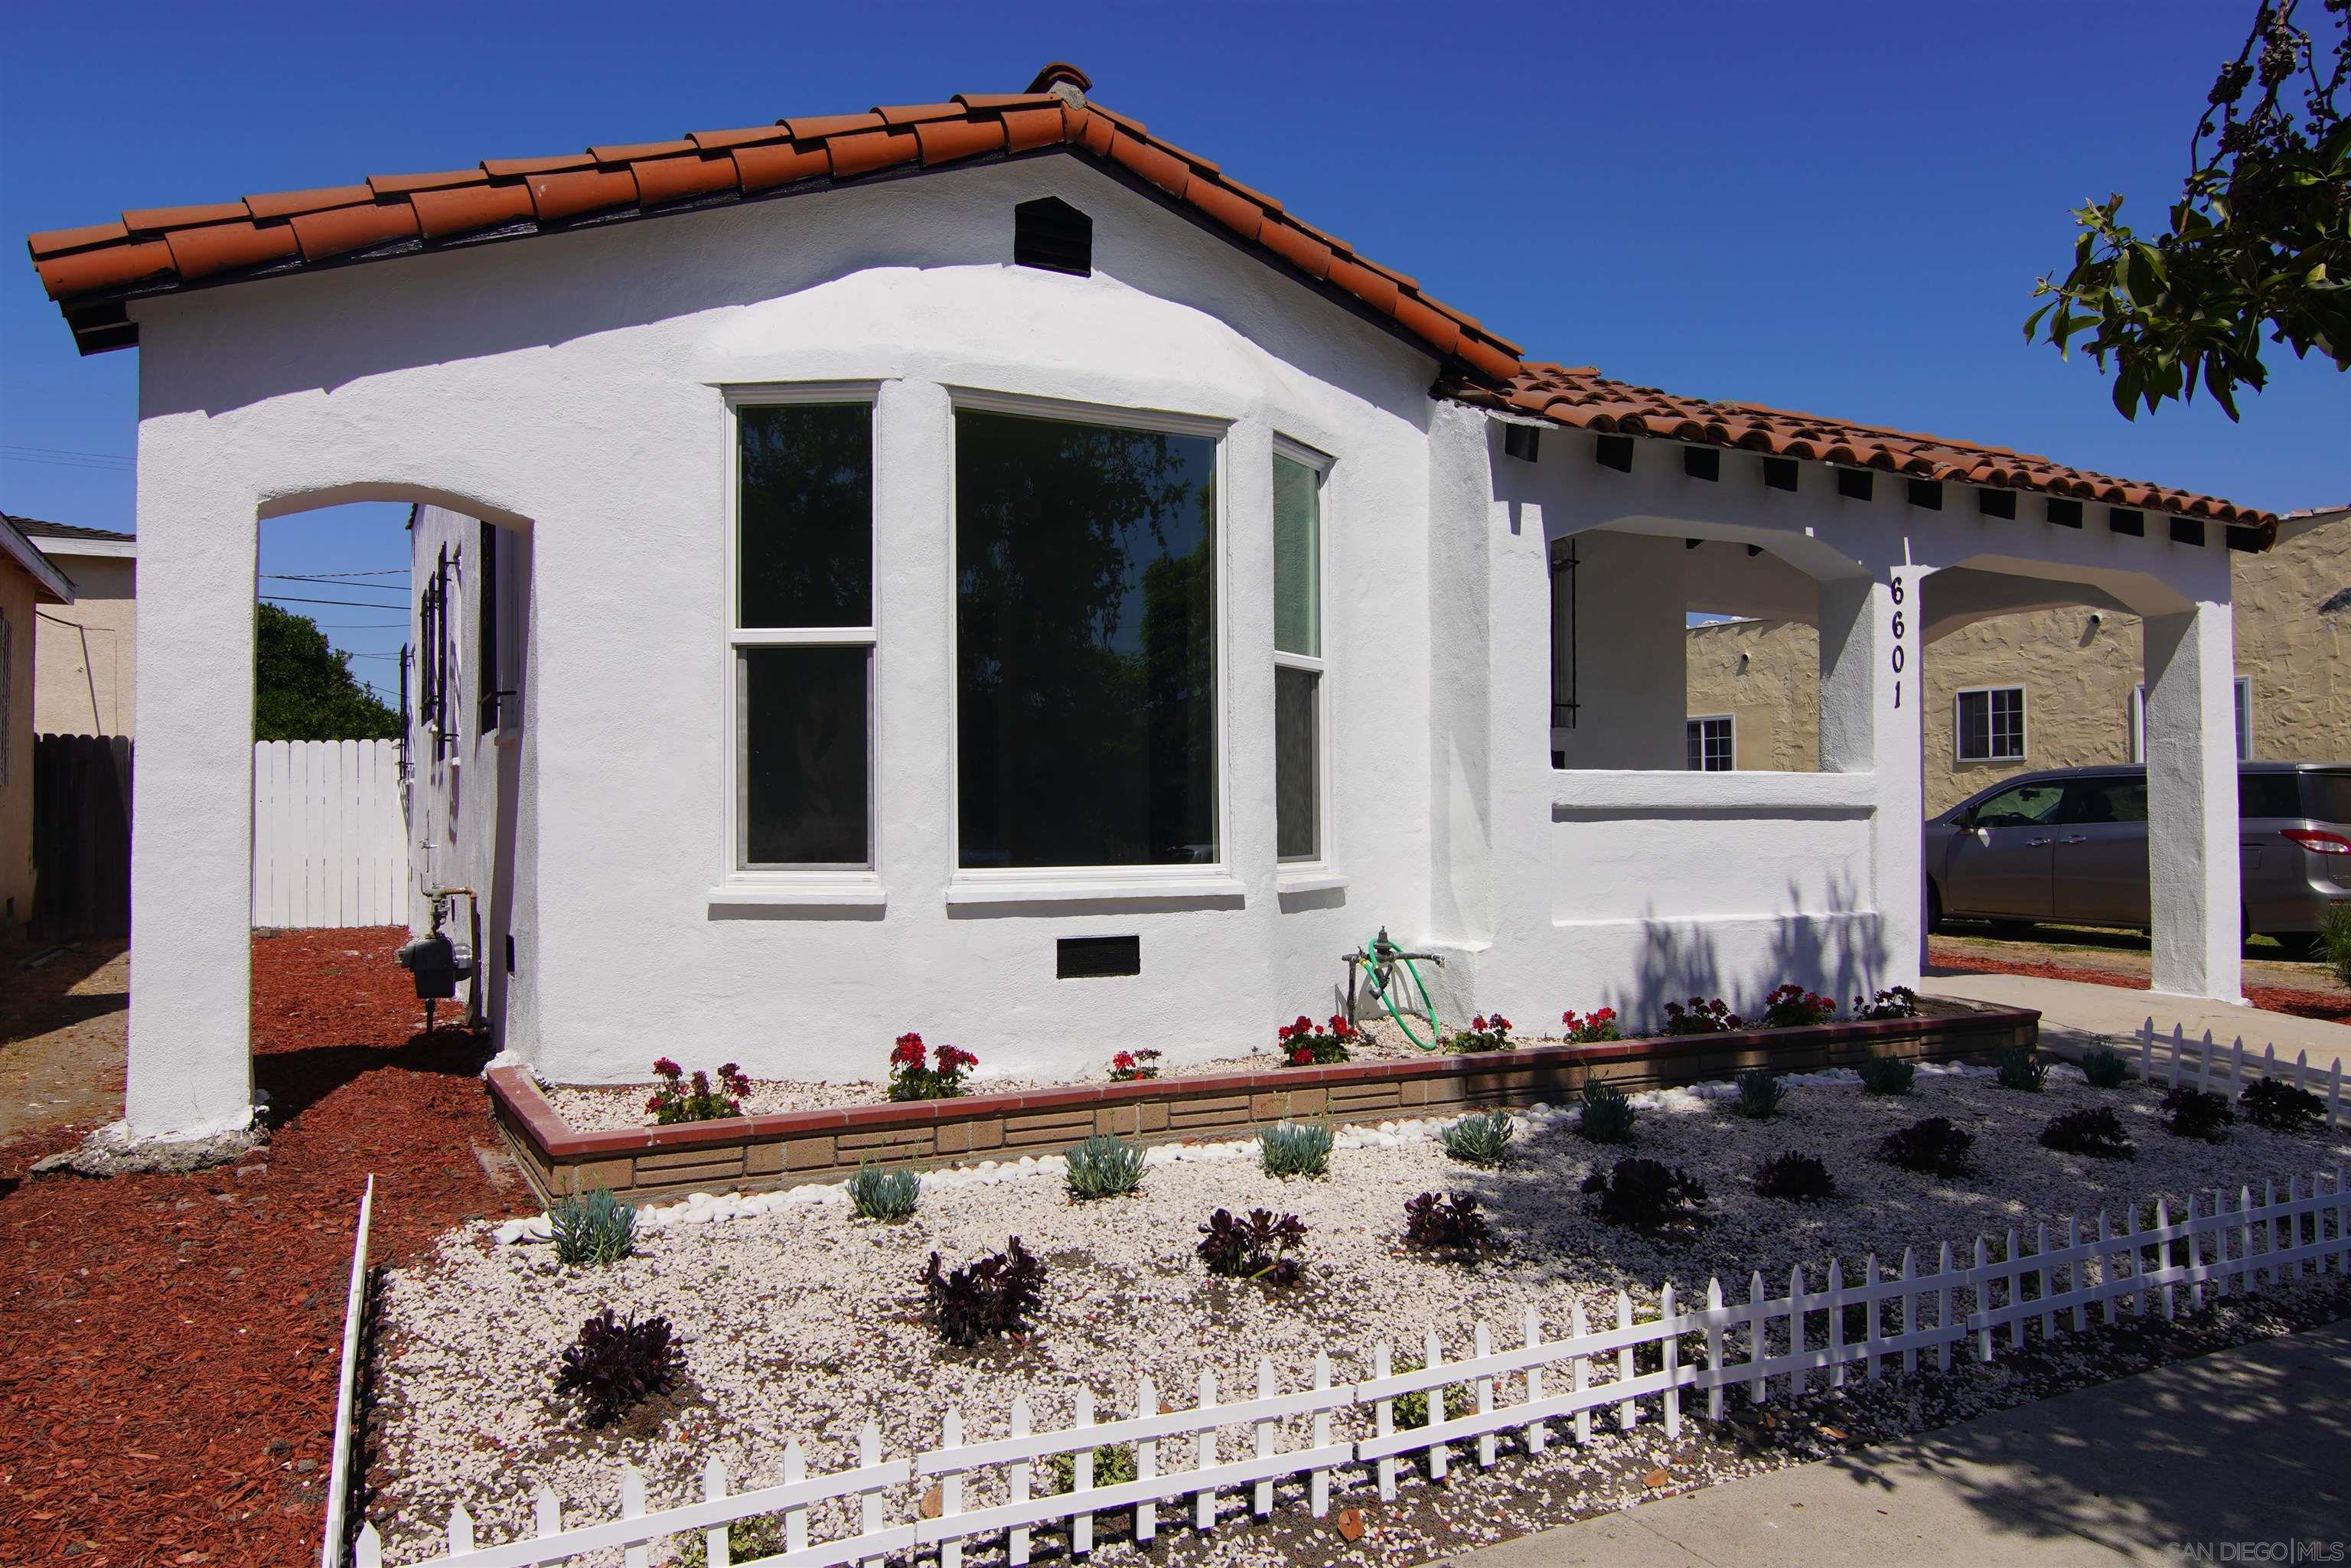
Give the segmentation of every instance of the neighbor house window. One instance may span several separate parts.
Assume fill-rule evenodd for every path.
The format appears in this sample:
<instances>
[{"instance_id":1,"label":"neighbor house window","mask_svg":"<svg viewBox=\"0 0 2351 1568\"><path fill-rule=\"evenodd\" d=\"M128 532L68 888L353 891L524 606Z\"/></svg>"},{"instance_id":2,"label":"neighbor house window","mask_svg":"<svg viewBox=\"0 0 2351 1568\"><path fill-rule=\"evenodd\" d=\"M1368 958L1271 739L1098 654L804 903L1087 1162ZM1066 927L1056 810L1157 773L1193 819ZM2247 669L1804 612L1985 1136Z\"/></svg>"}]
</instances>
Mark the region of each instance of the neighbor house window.
<instances>
[{"instance_id":1,"label":"neighbor house window","mask_svg":"<svg viewBox=\"0 0 2351 1568\"><path fill-rule=\"evenodd\" d=\"M1323 670L1322 626L1322 490L1325 470L1301 455L1278 450L1273 460L1276 814L1278 857L1286 862L1313 862L1324 857L1322 820Z\"/></svg>"},{"instance_id":2,"label":"neighbor house window","mask_svg":"<svg viewBox=\"0 0 2351 1568\"><path fill-rule=\"evenodd\" d=\"M1217 862L1217 442L1210 435L1131 423L1088 423L964 406L956 413L957 864L967 869L1206 864Z\"/></svg>"},{"instance_id":3,"label":"neighbor house window","mask_svg":"<svg viewBox=\"0 0 2351 1568\"><path fill-rule=\"evenodd\" d=\"M2252 755L2252 683L2250 677L2235 678L2233 699L2235 732L2235 755L2239 760L2250 760ZM2134 688L2130 708L2130 761L2144 764L2146 735L2146 690L2142 683Z\"/></svg>"},{"instance_id":4,"label":"neighbor house window","mask_svg":"<svg viewBox=\"0 0 2351 1568\"><path fill-rule=\"evenodd\" d=\"M872 694L874 649L872 526L872 409L864 401L742 403L737 407L737 492L729 644L733 664L735 851L738 868L872 866Z\"/></svg>"},{"instance_id":5,"label":"neighbor house window","mask_svg":"<svg viewBox=\"0 0 2351 1568\"><path fill-rule=\"evenodd\" d=\"M1956 695L1956 758L1961 761L2021 760L2026 756L2025 695L2022 686L1962 691Z\"/></svg>"},{"instance_id":6,"label":"neighbor house window","mask_svg":"<svg viewBox=\"0 0 2351 1568\"><path fill-rule=\"evenodd\" d=\"M1694 771L1729 771L1735 768L1735 722L1731 716L1706 716L1686 718L1686 768Z\"/></svg>"}]
</instances>

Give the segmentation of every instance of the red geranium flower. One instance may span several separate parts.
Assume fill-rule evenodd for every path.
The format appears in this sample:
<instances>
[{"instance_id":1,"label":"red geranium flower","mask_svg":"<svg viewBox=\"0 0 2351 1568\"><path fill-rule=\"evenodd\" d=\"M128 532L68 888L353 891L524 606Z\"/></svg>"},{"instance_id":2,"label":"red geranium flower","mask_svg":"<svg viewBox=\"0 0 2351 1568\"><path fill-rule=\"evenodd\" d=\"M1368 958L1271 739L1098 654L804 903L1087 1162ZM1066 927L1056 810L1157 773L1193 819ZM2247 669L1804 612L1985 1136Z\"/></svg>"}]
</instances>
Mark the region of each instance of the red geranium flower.
<instances>
[{"instance_id":1,"label":"red geranium flower","mask_svg":"<svg viewBox=\"0 0 2351 1568\"><path fill-rule=\"evenodd\" d=\"M661 1057L653 1065L653 1070L659 1077L674 1078L681 1076L683 1071L679 1064L665 1057Z\"/></svg>"}]
</instances>

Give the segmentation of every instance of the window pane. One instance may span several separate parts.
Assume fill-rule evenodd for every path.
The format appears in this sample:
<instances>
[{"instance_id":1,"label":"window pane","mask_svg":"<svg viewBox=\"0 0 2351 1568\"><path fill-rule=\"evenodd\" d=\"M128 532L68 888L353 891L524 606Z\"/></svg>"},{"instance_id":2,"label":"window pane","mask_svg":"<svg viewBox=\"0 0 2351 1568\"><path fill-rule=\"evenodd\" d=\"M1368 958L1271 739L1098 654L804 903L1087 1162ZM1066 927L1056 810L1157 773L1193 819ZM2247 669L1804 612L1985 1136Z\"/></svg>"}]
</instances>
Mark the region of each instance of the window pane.
<instances>
[{"instance_id":1,"label":"window pane","mask_svg":"<svg viewBox=\"0 0 2351 1568\"><path fill-rule=\"evenodd\" d=\"M747 865L869 864L869 649L864 647L795 646L741 650L743 862Z\"/></svg>"},{"instance_id":2,"label":"window pane","mask_svg":"<svg viewBox=\"0 0 2351 1568\"><path fill-rule=\"evenodd\" d=\"M1989 828L2040 825L2053 821L2064 796L2063 785L2052 782L2021 785L1991 797L1977 809L1973 825Z\"/></svg>"},{"instance_id":3,"label":"window pane","mask_svg":"<svg viewBox=\"0 0 2351 1568\"><path fill-rule=\"evenodd\" d=\"M1988 694L1991 698L1992 757L2010 759L2020 758L2024 756L2024 696L2022 689L2001 689Z\"/></svg>"},{"instance_id":4,"label":"window pane","mask_svg":"<svg viewBox=\"0 0 2351 1568\"><path fill-rule=\"evenodd\" d=\"M1989 758L1990 730L1989 693L1961 693L1959 697L1959 756L1963 759L1983 759Z\"/></svg>"},{"instance_id":5,"label":"window pane","mask_svg":"<svg viewBox=\"0 0 2351 1568\"><path fill-rule=\"evenodd\" d=\"M959 863L969 868L1211 862L1217 858L1215 443L1206 438L966 411L956 417L957 718Z\"/></svg>"},{"instance_id":6,"label":"window pane","mask_svg":"<svg viewBox=\"0 0 2351 1568\"><path fill-rule=\"evenodd\" d=\"M1319 854L1319 674L1279 665L1276 669L1277 835L1279 857L1285 860L1311 860Z\"/></svg>"},{"instance_id":7,"label":"window pane","mask_svg":"<svg viewBox=\"0 0 2351 1568\"><path fill-rule=\"evenodd\" d=\"M871 512L872 410L860 403L848 405L781 405L742 407L737 415L740 468L737 624L748 628L861 626L871 625Z\"/></svg>"},{"instance_id":8,"label":"window pane","mask_svg":"<svg viewBox=\"0 0 2351 1568\"><path fill-rule=\"evenodd\" d=\"M1319 580L1319 493L1321 476L1311 466L1278 455L1274 460L1274 570L1276 604L1275 645L1278 650L1308 656L1320 656Z\"/></svg>"},{"instance_id":9,"label":"window pane","mask_svg":"<svg viewBox=\"0 0 2351 1568\"><path fill-rule=\"evenodd\" d=\"M1686 723L1686 769L1693 771L1704 770L1704 755L1702 727L1698 721L1688 719Z\"/></svg>"}]
</instances>

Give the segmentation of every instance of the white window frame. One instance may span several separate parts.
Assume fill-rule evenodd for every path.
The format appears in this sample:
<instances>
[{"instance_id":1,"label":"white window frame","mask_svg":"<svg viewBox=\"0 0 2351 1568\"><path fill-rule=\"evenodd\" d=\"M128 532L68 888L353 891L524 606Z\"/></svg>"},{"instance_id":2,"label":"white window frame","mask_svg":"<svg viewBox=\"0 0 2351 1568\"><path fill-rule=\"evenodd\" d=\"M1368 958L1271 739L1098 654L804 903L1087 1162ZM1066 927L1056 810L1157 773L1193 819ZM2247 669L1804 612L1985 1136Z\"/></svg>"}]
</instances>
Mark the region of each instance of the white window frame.
<instances>
[{"instance_id":1,"label":"white window frame","mask_svg":"<svg viewBox=\"0 0 2351 1568\"><path fill-rule=\"evenodd\" d=\"M1317 891L1344 884L1332 842L1336 822L1332 713L1333 683L1330 664L1330 597L1327 591L1331 563L1332 481L1336 461L1330 455L1278 434L1272 437L1271 459L1287 459L1316 473L1316 537L1315 622L1320 654L1304 655L1273 648L1273 665L1312 673L1316 678L1316 849L1312 855L1288 860L1279 853L1278 804L1276 828L1276 880L1279 892ZM1279 747L1275 756L1277 800L1279 788ZM1269 504L1268 528L1270 538L1273 517Z\"/></svg>"},{"instance_id":2,"label":"white window frame","mask_svg":"<svg viewBox=\"0 0 2351 1568\"><path fill-rule=\"evenodd\" d=\"M882 438L878 381L739 384L724 388L724 567L718 609L722 633L722 818L725 833L720 881L706 897L712 906L879 907L886 902L879 831L883 758L880 727L882 682L880 538ZM782 405L862 403L875 423L872 439L873 514L868 530L872 559L871 623L860 627L745 628L738 626L740 495L739 411L747 408ZM740 656L746 648L855 646L867 650L868 862L863 865L746 865L742 771L746 695Z\"/></svg>"},{"instance_id":3,"label":"white window frame","mask_svg":"<svg viewBox=\"0 0 2351 1568\"><path fill-rule=\"evenodd\" d=\"M2253 748L2253 703L2252 677L2240 674L2234 678L2233 715L2237 727L2235 751L2238 761L2252 760ZM2134 686L2129 707L2129 761L2144 765L2146 732L2146 686L2141 683Z\"/></svg>"},{"instance_id":4,"label":"white window frame","mask_svg":"<svg viewBox=\"0 0 2351 1568\"><path fill-rule=\"evenodd\" d=\"M1702 726L1711 723L1721 723L1726 727L1729 738L1729 767L1722 769L1704 768L1705 743L1703 727L1699 731L1701 772L1736 771L1738 768L1737 720L1733 713L1685 716L1685 771L1687 765L1688 729L1691 725Z\"/></svg>"},{"instance_id":5,"label":"white window frame","mask_svg":"<svg viewBox=\"0 0 2351 1568\"><path fill-rule=\"evenodd\" d=\"M1952 727L1953 758L1958 763L1991 762L2018 762L2025 760L2031 754L2031 703L2026 686L2020 684L2005 684L1959 689L1952 698ZM1990 697L1992 694L2015 692L2020 706L2019 749L2012 757L1991 752L1981 756L1970 756L1964 751L1964 727L1961 716L1962 698L1975 694L1987 696L1987 747L1992 744L1993 732Z\"/></svg>"},{"instance_id":6,"label":"white window frame","mask_svg":"<svg viewBox=\"0 0 2351 1568\"><path fill-rule=\"evenodd\" d=\"M1230 725L1231 699L1231 420L1201 414L1061 400L988 389L949 385L946 494L949 517L948 544L941 568L946 633L947 721L945 742L949 788L946 814L947 880L944 900L949 906L1057 901L1217 898L1241 902L1246 888L1231 869L1233 844ZM967 411L1196 436L1214 443L1217 507L1214 525L1216 706L1215 822L1218 857L1212 864L965 868L960 861L960 660L956 569L960 518L956 514L958 416Z\"/></svg>"}]
</instances>

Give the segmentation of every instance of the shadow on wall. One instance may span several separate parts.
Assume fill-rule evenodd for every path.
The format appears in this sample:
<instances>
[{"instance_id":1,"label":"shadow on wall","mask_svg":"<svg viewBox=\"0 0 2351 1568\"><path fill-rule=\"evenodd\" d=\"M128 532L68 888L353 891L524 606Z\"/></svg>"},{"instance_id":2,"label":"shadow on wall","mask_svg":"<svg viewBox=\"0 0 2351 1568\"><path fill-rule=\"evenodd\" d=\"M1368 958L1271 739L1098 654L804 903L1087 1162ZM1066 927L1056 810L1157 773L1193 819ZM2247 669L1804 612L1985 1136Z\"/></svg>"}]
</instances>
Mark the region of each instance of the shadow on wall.
<instances>
[{"instance_id":1,"label":"shadow on wall","mask_svg":"<svg viewBox=\"0 0 2351 1568\"><path fill-rule=\"evenodd\" d=\"M1662 1005L1691 997L1721 998L1733 1011L1752 1017L1771 988L1791 982L1825 992L1843 1010L1855 996L1868 996L1883 970L1878 923L1875 915L1857 908L1861 890L1852 879L1832 873L1825 897L1836 915L1792 913L1772 916L1764 958L1751 967L1727 973L1715 924L1659 918L1652 908L1642 915L1640 946L1633 986L1611 1004L1635 1026L1647 1030L1662 1022ZM1803 903L1802 892L1792 880L1784 891L1792 910Z\"/></svg>"}]
</instances>

